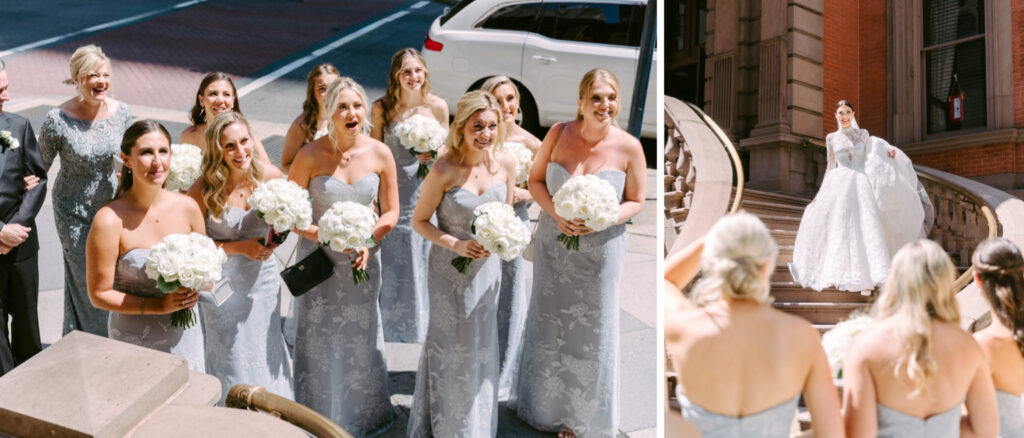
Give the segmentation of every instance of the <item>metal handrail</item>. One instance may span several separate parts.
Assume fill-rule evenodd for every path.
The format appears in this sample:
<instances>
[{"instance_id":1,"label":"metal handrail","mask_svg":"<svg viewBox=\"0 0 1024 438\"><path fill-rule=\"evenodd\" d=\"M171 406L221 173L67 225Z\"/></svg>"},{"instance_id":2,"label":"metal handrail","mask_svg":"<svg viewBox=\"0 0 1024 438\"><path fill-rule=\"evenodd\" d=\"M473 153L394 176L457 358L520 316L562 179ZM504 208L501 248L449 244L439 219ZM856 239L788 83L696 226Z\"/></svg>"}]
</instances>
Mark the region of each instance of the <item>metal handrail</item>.
<instances>
[{"instance_id":1,"label":"metal handrail","mask_svg":"<svg viewBox=\"0 0 1024 438\"><path fill-rule=\"evenodd\" d=\"M740 208L742 201L745 177L741 161L738 152L730 139L718 125L704 112L698 107L690 102L682 101L701 117L705 124L712 129L728 152L734 168L737 182L736 189L736 196L734 197L732 206L728 213L736 213Z\"/></svg>"},{"instance_id":2,"label":"metal handrail","mask_svg":"<svg viewBox=\"0 0 1024 438\"><path fill-rule=\"evenodd\" d=\"M987 238L997 237L998 233L998 222L992 209L984 199L957 185L951 182L946 181L915 169L919 179L923 179L938 184L945 186L969 199L976 204L980 206L980 210L986 221L988 226L988 234ZM973 277L973 266L968 266L964 273L957 278L953 283L954 291L960 291L970 282Z\"/></svg>"},{"instance_id":3,"label":"metal handrail","mask_svg":"<svg viewBox=\"0 0 1024 438\"><path fill-rule=\"evenodd\" d=\"M353 436L327 418L315 411L303 405L272 393L262 387L244 384L237 384L229 389L225 403L227 407L268 413L292 424L320 438L353 438Z\"/></svg>"}]
</instances>

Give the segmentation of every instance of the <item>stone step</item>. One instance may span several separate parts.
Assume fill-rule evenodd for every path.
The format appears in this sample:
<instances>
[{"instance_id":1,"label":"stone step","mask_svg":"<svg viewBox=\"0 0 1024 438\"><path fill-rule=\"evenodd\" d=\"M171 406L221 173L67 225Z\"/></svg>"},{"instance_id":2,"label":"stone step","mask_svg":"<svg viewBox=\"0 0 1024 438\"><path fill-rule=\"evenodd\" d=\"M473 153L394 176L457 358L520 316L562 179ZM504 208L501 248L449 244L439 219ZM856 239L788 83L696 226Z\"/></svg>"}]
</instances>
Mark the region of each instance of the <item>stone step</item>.
<instances>
[{"instance_id":1,"label":"stone step","mask_svg":"<svg viewBox=\"0 0 1024 438\"><path fill-rule=\"evenodd\" d=\"M811 202L811 199L796 196L773 193L750 189L744 189L743 203L750 201L766 202L770 203L794 206L802 207ZM734 188L732 197L736 196Z\"/></svg>"},{"instance_id":2,"label":"stone step","mask_svg":"<svg viewBox=\"0 0 1024 438\"><path fill-rule=\"evenodd\" d=\"M826 289L820 292L802 286L792 281L775 281L773 280L771 284L771 294L775 299L776 302L834 302L869 303L874 303L876 298L871 296L865 296L857 292L840 291L833 288Z\"/></svg>"},{"instance_id":3,"label":"stone step","mask_svg":"<svg viewBox=\"0 0 1024 438\"><path fill-rule=\"evenodd\" d=\"M840 302L836 303L822 302L775 302L771 305L777 309L802 317L806 319L813 324L835 324L848 318L851 313L858 310L863 311L867 311L870 307L870 303L860 303Z\"/></svg>"},{"instance_id":4,"label":"stone step","mask_svg":"<svg viewBox=\"0 0 1024 438\"><path fill-rule=\"evenodd\" d=\"M777 215L759 214L758 216L768 229L774 232L777 230L790 231L795 232L798 230L801 218L798 216L783 216Z\"/></svg>"},{"instance_id":5,"label":"stone step","mask_svg":"<svg viewBox=\"0 0 1024 438\"><path fill-rule=\"evenodd\" d=\"M749 213L760 216L764 215L785 216L796 218L798 220L803 216L804 206L796 206L778 203L759 201L753 201L745 199L741 205L741 208Z\"/></svg>"},{"instance_id":6,"label":"stone step","mask_svg":"<svg viewBox=\"0 0 1024 438\"><path fill-rule=\"evenodd\" d=\"M796 230L790 230L780 229L776 230L770 229L770 233L775 240L778 245L787 245L791 246L795 244L796 233L797 234Z\"/></svg>"},{"instance_id":7,"label":"stone step","mask_svg":"<svg viewBox=\"0 0 1024 438\"><path fill-rule=\"evenodd\" d=\"M778 248L779 252L776 260L776 264L787 264L792 262L792 255L794 246L790 245L779 245Z\"/></svg>"}]
</instances>

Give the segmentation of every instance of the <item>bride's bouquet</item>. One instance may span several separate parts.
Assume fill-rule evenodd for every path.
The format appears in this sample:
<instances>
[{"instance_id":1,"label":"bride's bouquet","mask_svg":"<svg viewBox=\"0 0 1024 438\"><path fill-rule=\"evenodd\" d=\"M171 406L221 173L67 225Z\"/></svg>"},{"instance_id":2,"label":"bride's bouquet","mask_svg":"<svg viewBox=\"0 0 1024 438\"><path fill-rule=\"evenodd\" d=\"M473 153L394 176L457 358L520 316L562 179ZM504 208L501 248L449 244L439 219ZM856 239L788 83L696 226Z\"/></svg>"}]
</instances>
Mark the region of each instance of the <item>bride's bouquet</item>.
<instances>
[{"instance_id":1,"label":"bride's bouquet","mask_svg":"<svg viewBox=\"0 0 1024 438\"><path fill-rule=\"evenodd\" d=\"M533 163L534 156L533 152L522 143L514 142L505 142L504 146L509 152L515 160L516 164L516 185L522 184L528 180Z\"/></svg>"},{"instance_id":2,"label":"bride's bouquet","mask_svg":"<svg viewBox=\"0 0 1024 438\"><path fill-rule=\"evenodd\" d=\"M248 199L249 205L257 211L257 216L272 227L265 238L260 243L272 248L283 243L289 231L294 228L306 230L312 223L312 208L307 190L303 189L294 182L281 178L276 178L260 184L253 192Z\"/></svg>"},{"instance_id":3,"label":"bride's bouquet","mask_svg":"<svg viewBox=\"0 0 1024 438\"><path fill-rule=\"evenodd\" d=\"M166 190L177 191L187 191L200 175L202 163L202 150L193 144L171 144L171 161L168 175L165 186Z\"/></svg>"},{"instance_id":4,"label":"bride's bouquet","mask_svg":"<svg viewBox=\"0 0 1024 438\"><path fill-rule=\"evenodd\" d=\"M409 152L414 156L427 152L431 153L432 158L436 158L438 150L442 147L447 136L447 132L435 118L416 114L400 122L394 127L393 132L403 144L409 147ZM417 171L417 178L423 178L429 173L429 167L421 161Z\"/></svg>"},{"instance_id":5,"label":"bride's bouquet","mask_svg":"<svg viewBox=\"0 0 1024 438\"><path fill-rule=\"evenodd\" d=\"M521 255L529 244L531 236L529 229L516 215L514 209L509 205L502 202L489 202L476 207L473 212L474 218L470 228L474 239L488 251L497 255L505 261L509 261ZM453 259L451 263L460 273L465 274L473 259L469 257L460 256Z\"/></svg>"},{"instance_id":6,"label":"bride's bouquet","mask_svg":"<svg viewBox=\"0 0 1024 438\"><path fill-rule=\"evenodd\" d=\"M867 315L858 315L841 322L825 333L822 337L822 345L827 357L834 378L842 378L842 367L851 342L854 336L859 333L874 326L876 322L873 318Z\"/></svg>"},{"instance_id":7,"label":"bride's bouquet","mask_svg":"<svg viewBox=\"0 0 1024 438\"><path fill-rule=\"evenodd\" d=\"M554 207L557 215L568 220L577 219L583 219L586 226L595 231L602 231L615 223L619 214L619 198L614 187L609 183L594 175L579 175L571 178L557 191L553 198ZM579 250L579 236L569 236L562 233L556 238L564 245L567 250Z\"/></svg>"},{"instance_id":8,"label":"bride's bouquet","mask_svg":"<svg viewBox=\"0 0 1024 438\"><path fill-rule=\"evenodd\" d=\"M180 233L168 235L152 247L146 261L145 270L147 277L156 281L156 286L166 294L171 293L182 287L197 290L201 289L213 282L221 279L221 268L227 257L223 250L217 247L213 240L206 236L196 233ZM173 326L188 328L195 324L195 316L192 309L182 309L171 313L170 318Z\"/></svg>"},{"instance_id":9,"label":"bride's bouquet","mask_svg":"<svg viewBox=\"0 0 1024 438\"><path fill-rule=\"evenodd\" d=\"M319 222L318 240L337 252L342 252L350 249L354 250L364 246L371 247L376 245L372 233L378 217L368 206L348 201L334 203L330 209L324 213ZM365 270L352 267L352 274L356 285L369 280L369 275Z\"/></svg>"}]
</instances>

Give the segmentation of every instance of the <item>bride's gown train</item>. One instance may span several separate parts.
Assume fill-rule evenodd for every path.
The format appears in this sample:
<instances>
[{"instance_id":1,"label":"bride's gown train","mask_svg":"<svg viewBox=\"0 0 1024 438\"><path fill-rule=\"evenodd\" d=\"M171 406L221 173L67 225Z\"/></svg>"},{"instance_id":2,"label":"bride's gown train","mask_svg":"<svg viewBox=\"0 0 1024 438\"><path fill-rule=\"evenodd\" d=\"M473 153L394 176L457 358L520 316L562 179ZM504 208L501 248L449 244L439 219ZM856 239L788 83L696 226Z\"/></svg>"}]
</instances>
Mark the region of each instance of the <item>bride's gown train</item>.
<instances>
[{"instance_id":1,"label":"bride's gown train","mask_svg":"<svg viewBox=\"0 0 1024 438\"><path fill-rule=\"evenodd\" d=\"M806 207L797 234L790 270L796 283L819 291L828 287L849 291L869 290L883 282L888 272L891 256L903 245L923 236L924 209L921 204L927 205L927 196L921 194L915 172L908 158L900 151L881 139L869 136L867 130L848 128L829 134L826 140L828 167L815 199ZM895 158L888 155L890 150L895 150Z\"/></svg>"}]
</instances>

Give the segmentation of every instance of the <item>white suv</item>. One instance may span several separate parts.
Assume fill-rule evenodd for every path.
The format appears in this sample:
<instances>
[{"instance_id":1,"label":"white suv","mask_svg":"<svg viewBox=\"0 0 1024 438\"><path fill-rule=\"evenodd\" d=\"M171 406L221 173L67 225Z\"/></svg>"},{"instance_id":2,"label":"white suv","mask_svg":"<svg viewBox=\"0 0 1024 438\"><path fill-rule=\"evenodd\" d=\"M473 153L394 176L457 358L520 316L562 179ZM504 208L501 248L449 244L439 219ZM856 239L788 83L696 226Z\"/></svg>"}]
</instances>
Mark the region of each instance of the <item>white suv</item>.
<instances>
[{"instance_id":1,"label":"white suv","mask_svg":"<svg viewBox=\"0 0 1024 438\"><path fill-rule=\"evenodd\" d=\"M627 127L647 0L462 0L432 23L422 52L430 71L432 91L446 99L453 115L458 98L467 91L478 88L489 76L506 75L516 82L520 91L524 127L531 130L574 118L577 110L578 84L584 73L597 66L611 71L619 78L621 105L618 121L623 128ZM644 118L641 131L643 137L654 138L657 134L655 73L659 67L652 61L645 104Z\"/></svg>"}]
</instances>

